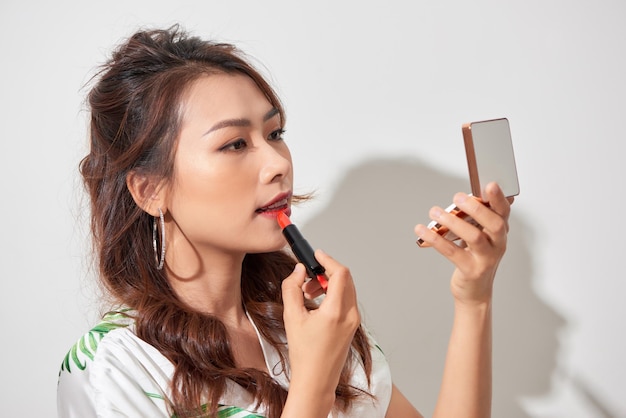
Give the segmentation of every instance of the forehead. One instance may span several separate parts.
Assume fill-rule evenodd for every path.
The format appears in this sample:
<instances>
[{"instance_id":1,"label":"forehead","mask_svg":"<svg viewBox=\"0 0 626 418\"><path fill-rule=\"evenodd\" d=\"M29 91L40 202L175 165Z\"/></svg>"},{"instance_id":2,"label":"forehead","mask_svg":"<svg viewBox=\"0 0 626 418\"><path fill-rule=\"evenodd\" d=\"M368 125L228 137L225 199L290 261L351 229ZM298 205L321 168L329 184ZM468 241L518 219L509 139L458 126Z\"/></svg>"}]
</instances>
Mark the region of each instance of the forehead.
<instances>
[{"instance_id":1,"label":"forehead","mask_svg":"<svg viewBox=\"0 0 626 418\"><path fill-rule=\"evenodd\" d=\"M264 115L273 107L265 95L251 78L242 74L234 74L218 73L203 76L193 82L182 99L183 123L199 118L209 123L232 118L253 118L260 115Z\"/></svg>"}]
</instances>

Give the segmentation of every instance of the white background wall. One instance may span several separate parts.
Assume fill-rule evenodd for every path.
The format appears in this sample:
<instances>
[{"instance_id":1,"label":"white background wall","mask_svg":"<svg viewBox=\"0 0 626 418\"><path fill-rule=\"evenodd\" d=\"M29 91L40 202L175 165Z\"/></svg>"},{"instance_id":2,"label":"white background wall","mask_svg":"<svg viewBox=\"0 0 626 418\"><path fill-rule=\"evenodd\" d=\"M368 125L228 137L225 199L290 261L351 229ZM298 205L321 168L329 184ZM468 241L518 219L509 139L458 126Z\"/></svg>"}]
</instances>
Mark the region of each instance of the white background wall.
<instances>
[{"instance_id":1,"label":"white background wall","mask_svg":"<svg viewBox=\"0 0 626 418\"><path fill-rule=\"evenodd\" d=\"M366 320L389 357L397 384L426 415L433 409L450 322L449 267L435 252L413 245L412 226L426 220L428 206L447 205L455 191L468 189L460 127L463 122L505 116L510 119L521 185L512 220L511 245L497 280L495 310L495 417L626 417L626 368L624 244L625 223L623 214L626 90L626 3L619 1L517 1L362 2L216 1L57 2L4 0L0 5L0 95L2 138L0 142L1 222L0 274L1 362L3 389L0 393L1 416L54 416L57 369L67 349L95 321L98 308L86 255L87 213L76 168L86 145L83 85L114 44L140 26L167 26L178 21L198 35L234 42L263 63L284 100L288 114L287 137L293 153L299 191L317 189L318 199L295 211L294 217L312 241L351 267L356 278Z\"/></svg>"}]
</instances>

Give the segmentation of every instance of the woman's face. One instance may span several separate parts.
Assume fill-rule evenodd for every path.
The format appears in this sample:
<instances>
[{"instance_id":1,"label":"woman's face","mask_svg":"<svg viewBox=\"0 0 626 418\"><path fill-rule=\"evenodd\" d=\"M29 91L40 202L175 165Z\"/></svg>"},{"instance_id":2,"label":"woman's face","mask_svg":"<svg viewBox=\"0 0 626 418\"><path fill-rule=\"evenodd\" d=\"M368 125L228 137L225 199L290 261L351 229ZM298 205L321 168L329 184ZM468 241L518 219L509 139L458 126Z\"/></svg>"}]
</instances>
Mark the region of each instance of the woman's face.
<instances>
[{"instance_id":1,"label":"woman's face","mask_svg":"<svg viewBox=\"0 0 626 418\"><path fill-rule=\"evenodd\" d=\"M282 138L283 122L278 112L249 77L242 75L215 74L200 78L193 84L183 100L183 113L181 130L176 149L173 180L168 187L167 199L168 221L167 245L175 251L185 248L202 252L206 250L220 253L235 254L274 251L286 245L276 220L277 211L290 209L292 190L292 163L290 153Z\"/></svg>"}]
</instances>

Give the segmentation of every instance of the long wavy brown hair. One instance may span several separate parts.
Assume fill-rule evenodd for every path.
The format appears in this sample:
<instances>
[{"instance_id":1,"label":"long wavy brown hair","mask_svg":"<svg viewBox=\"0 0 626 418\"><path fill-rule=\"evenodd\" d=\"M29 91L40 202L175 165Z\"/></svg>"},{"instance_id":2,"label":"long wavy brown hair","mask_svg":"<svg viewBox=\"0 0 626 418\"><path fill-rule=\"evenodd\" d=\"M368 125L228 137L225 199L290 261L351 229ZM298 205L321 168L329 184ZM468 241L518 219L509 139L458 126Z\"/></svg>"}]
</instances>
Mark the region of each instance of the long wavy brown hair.
<instances>
[{"instance_id":1,"label":"long wavy brown hair","mask_svg":"<svg viewBox=\"0 0 626 418\"><path fill-rule=\"evenodd\" d=\"M91 201L91 226L95 251L101 279L105 287L118 304L132 308L138 336L155 347L174 364L175 370L171 383L171 412L179 416L214 416L229 379L235 382L255 397L256 401L267 406L271 418L280 416L288 393L264 371L236 366L225 324L215 317L196 311L181 301L170 285L166 273L156 267L152 238L153 218L136 205L126 185L126 176L132 171L171 181L173 174L174 151L181 124L180 106L185 89L201 76L219 73L241 73L251 78L285 120L284 110L275 92L244 55L232 45L206 41L188 34L177 25L166 30L141 30L119 45L97 74L88 97L90 116L90 150L79 166ZM295 261L286 251L246 255L243 262L241 288L244 306L265 339L279 351L284 366L286 361L281 281L292 272ZM351 344L357 356L350 356L344 366L336 392L338 409L346 410L357 396L369 396L349 384L354 360L360 362L369 379L371 371L371 359L368 341L363 330L359 327Z\"/></svg>"}]
</instances>

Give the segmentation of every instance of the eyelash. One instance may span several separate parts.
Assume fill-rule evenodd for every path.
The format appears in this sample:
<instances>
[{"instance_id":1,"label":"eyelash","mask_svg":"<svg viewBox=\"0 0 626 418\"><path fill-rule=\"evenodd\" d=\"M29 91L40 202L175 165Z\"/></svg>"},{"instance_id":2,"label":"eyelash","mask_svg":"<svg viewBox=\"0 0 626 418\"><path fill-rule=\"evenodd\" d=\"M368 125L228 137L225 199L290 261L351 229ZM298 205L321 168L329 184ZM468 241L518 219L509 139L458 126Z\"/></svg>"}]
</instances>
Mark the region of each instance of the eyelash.
<instances>
[{"instance_id":1,"label":"eyelash","mask_svg":"<svg viewBox=\"0 0 626 418\"><path fill-rule=\"evenodd\" d=\"M222 151L239 151L246 147L247 146L247 142L243 139L240 138L226 145L219 150Z\"/></svg>"},{"instance_id":2,"label":"eyelash","mask_svg":"<svg viewBox=\"0 0 626 418\"><path fill-rule=\"evenodd\" d=\"M247 147L247 142L244 138L240 138L226 145L219 150L224 151L240 151L246 147ZM273 141L282 141L285 130L281 128L273 131L268 135L268 140Z\"/></svg>"},{"instance_id":3,"label":"eyelash","mask_svg":"<svg viewBox=\"0 0 626 418\"><path fill-rule=\"evenodd\" d=\"M269 138L271 140L275 141L279 141L284 139L283 136L285 133L285 129L281 128L279 129L277 129L270 133Z\"/></svg>"}]
</instances>

